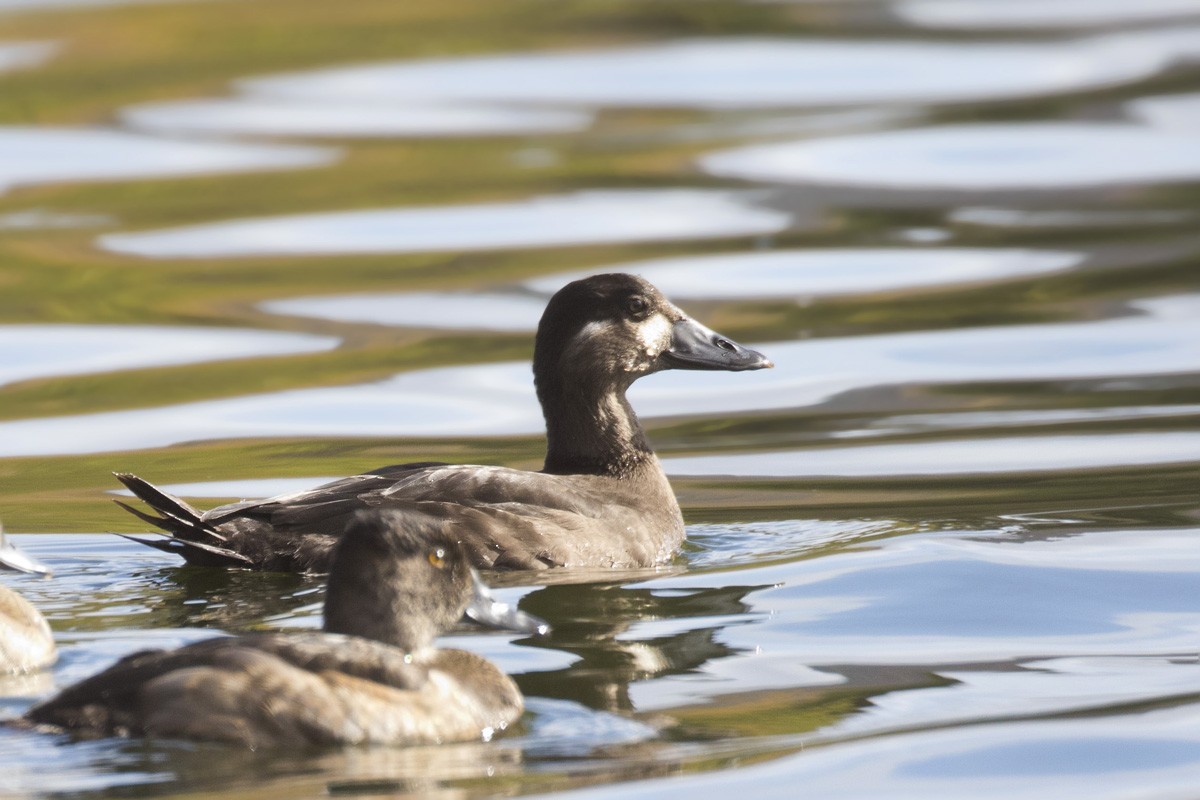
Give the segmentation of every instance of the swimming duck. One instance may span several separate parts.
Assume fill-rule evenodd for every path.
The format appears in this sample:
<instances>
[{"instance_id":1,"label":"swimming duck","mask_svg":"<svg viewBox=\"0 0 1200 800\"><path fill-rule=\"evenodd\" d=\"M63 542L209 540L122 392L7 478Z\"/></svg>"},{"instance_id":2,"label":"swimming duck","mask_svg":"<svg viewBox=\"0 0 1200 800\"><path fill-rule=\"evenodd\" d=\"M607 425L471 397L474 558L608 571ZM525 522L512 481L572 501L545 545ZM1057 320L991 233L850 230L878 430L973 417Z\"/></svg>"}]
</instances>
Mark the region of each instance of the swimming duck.
<instances>
[{"instance_id":1,"label":"swimming duck","mask_svg":"<svg viewBox=\"0 0 1200 800\"><path fill-rule=\"evenodd\" d=\"M422 462L387 466L298 493L222 506L202 512L130 473L115 476L158 514L149 514L117 501L133 514L171 534L168 538L135 540L182 556L190 563L287 571L326 572L334 543L349 514L366 507L393 506L417 508L442 519L462 543L475 567L502 570L560 567L648 567L668 562L684 539L684 523L676 498L625 392L640 377L667 369L745 371L773 366L767 358L720 335L687 316L648 281L628 274L602 274L569 283L550 299L537 329L533 362L535 387L547 426L547 451L542 472L487 466Z\"/></svg>"},{"instance_id":2,"label":"swimming duck","mask_svg":"<svg viewBox=\"0 0 1200 800\"><path fill-rule=\"evenodd\" d=\"M25 722L53 730L65 730L80 738L116 736L193 739L228 742L252 748L306 745L365 744L407 745L486 739L515 720L523 711L522 697L514 681L485 658L465 651L432 648L434 637L466 614L479 622L534 633L546 633L545 623L492 599L458 545L430 516L412 509L385 509L355 513L334 552L324 609L324 632L252 634L209 639L176 649L137 652L27 711Z\"/></svg>"},{"instance_id":3,"label":"swimming duck","mask_svg":"<svg viewBox=\"0 0 1200 800\"><path fill-rule=\"evenodd\" d=\"M56 650L51 631L44 617L26 600L6 587L0 586L0 674L20 673L35 670L53 663L56 657ZM0 567L33 574L48 575L49 569L22 552L5 539L2 525L0 525Z\"/></svg>"}]
</instances>

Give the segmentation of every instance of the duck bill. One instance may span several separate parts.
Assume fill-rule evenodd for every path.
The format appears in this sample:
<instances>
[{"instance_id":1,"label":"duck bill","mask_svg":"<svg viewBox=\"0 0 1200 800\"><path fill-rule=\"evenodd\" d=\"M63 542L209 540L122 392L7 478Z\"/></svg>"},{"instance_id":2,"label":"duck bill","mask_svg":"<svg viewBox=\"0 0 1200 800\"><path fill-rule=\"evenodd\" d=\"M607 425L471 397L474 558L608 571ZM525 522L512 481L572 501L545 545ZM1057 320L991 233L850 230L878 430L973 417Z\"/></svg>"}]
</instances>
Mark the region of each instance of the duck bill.
<instances>
[{"instance_id":1,"label":"duck bill","mask_svg":"<svg viewBox=\"0 0 1200 800\"><path fill-rule=\"evenodd\" d=\"M50 568L33 559L7 542L0 530L0 566L17 571L41 575L47 575L51 574Z\"/></svg>"},{"instance_id":2,"label":"duck bill","mask_svg":"<svg viewBox=\"0 0 1200 800\"><path fill-rule=\"evenodd\" d=\"M661 356L666 368L694 370L746 371L774 367L773 363L761 353L738 344L685 316L673 324L669 348Z\"/></svg>"},{"instance_id":3,"label":"duck bill","mask_svg":"<svg viewBox=\"0 0 1200 800\"><path fill-rule=\"evenodd\" d=\"M518 610L515 606L499 601L482 581L476 571L471 569L474 586L474 594L465 612L465 616L480 624L490 627L535 635L547 635L550 631L550 626L542 619Z\"/></svg>"}]
</instances>

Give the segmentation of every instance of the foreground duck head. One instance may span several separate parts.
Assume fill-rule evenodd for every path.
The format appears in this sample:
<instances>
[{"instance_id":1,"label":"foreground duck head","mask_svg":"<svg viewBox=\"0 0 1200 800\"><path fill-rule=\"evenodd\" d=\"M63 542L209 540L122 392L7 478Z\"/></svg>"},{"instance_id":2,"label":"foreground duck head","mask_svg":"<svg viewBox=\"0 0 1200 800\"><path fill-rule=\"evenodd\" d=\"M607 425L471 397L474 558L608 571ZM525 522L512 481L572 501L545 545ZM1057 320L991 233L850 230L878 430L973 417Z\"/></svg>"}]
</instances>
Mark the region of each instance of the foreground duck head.
<instances>
[{"instance_id":1,"label":"foreground duck head","mask_svg":"<svg viewBox=\"0 0 1200 800\"><path fill-rule=\"evenodd\" d=\"M623 475L653 454L625 397L625 392L639 377L668 369L744 371L773 367L772 362L761 354L711 330L685 314L649 282L627 273L600 274L569 283L551 298L539 323L534 354L535 383L547 424L548 446L545 472Z\"/></svg>"},{"instance_id":2,"label":"foreground duck head","mask_svg":"<svg viewBox=\"0 0 1200 800\"><path fill-rule=\"evenodd\" d=\"M334 554L326 594L324 630L372 639L414 654L429 648L438 635L455 624L465 615L481 624L533 634L545 634L549 627L542 621L497 601L481 581L456 540L443 530L441 521L413 509L385 509L358 512L350 522Z\"/></svg>"}]
</instances>

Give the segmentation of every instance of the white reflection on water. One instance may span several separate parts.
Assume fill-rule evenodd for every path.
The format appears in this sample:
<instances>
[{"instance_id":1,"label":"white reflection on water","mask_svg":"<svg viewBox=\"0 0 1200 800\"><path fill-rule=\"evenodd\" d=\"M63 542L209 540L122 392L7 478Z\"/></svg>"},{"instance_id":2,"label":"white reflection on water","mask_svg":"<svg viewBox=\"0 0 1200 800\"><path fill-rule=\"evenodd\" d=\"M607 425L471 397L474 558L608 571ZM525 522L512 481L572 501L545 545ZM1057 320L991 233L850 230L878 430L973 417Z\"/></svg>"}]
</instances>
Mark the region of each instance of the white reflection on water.
<instances>
[{"instance_id":1,"label":"white reflection on water","mask_svg":"<svg viewBox=\"0 0 1200 800\"><path fill-rule=\"evenodd\" d=\"M360 65L245 80L237 84L243 92L271 97L379 101L417 100L621 106L737 108L776 106L932 102L1027 96L1084 89L1126 82L1154 74L1169 62L1169 53L1151 43L1108 37L1049 43L854 41L762 39L697 39L607 50L529 53Z\"/></svg>"},{"instance_id":2,"label":"white reflection on water","mask_svg":"<svg viewBox=\"0 0 1200 800\"><path fill-rule=\"evenodd\" d=\"M955 223L1004 228L1103 228L1109 226L1130 226L1171 224L1183 221L1193 216L1190 212L1182 211L1132 209L1128 210L1033 210L1010 208L972 206L955 208L949 212L946 219Z\"/></svg>"},{"instance_id":3,"label":"white reflection on water","mask_svg":"<svg viewBox=\"0 0 1200 800\"><path fill-rule=\"evenodd\" d=\"M1080 253L1048 251L947 248L934 250L900 249L839 249L778 251L687 256L595 267L585 271L556 274L524 282L537 295L515 291L378 293L298 298L266 302L259 307L268 312L353 322L454 329L535 330L549 295L570 281L600 272L616 271L640 274L675 300L758 298L801 300L812 296L889 290L1020 277L1063 270L1078 265L1085 257Z\"/></svg>"},{"instance_id":4,"label":"white reflection on water","mask_svg":"<svg viewBox=\"0 0 1200 800\"><path fill-rule=\"evenodd\" d=\"M525 282L528 287L550 294L571 280L606 271L630 272L643 276L670 297L688 299L796 298L881 291L1012 278L1065 270L1080 264L1085 256L1075 252L1010 249L958 248L919 249L905 248L790 250L677 257L627 263L544 277Z\"/></svg>"},{"instance_id":5,"label":"white reflection on water","mask_svg":"<svg viewBox=\"0 0 1200 800\"><path fill-rule=\"evenodd\" d=\"M70 181L116 180L309 167L328 164L340 156L337 149L290 145L260 145L174 140L98 128L68 128L0 126L0 192L17 185Z\"/></svg>"},{"instance_id":6,"label":"white reflection on water","mask_svg":"<svg viewBox=\"0 0 1200 800\"><path fill-rule=\"evenodd\" d=\"M701 157L701 168L715 175L770 182L811 182L907 189L1003 190L1008 189L1061 189L1135 182L1179 182L1200 179L1200 152L1195 136L1115 123L1043 122L952 125L736 148Z\"/></svg>"},{"instance_id":7,"label":"white reflection on water","mask_svg":"<svg viewBox=\"0 0 1200 800\"><path fill-rule=\"evenodd\" d=\"M839 431L831 434L831 438L853 439L903 433L1003 427L1019 427L1065 423L1149 419L1157 417L1179 417L1187 415L1200 415L1200 405L1193 404L1115 407L1094 407L1046 409L1030 409L896 415L881 418L870 423L867 427Z\"/></svg>"},{"instance_id":8,"label":"white reflection on water","mask_svg":"<svg viewBox=\"0 0 1200 800\"><path fill-rule=\"evenodd\" d=\"M1184 295L1137 302L1144 315L1092 322L1013 326L756 344L776 362L776 369L743 374L672 371L639 381L630 392L631 401L642 417L701 414L799 407L821 403L849 390L888 384L1034 380L1153 375L1200 371L1200 295ZM535 433L542 430L542 418L534 396L529 363L510 362L469 367L449 367L403 373L382 382L355 386L305 389L148 409L0 423L0 455L60 454L147 448L203 439L284 436L461 436Z\"/></svg>"},{"instance_id":9,"label":"white reflection on water","mask_svg":"<svg viewBox=\"0 0 1200 800\"><path fill-rule=\"evenodd\" d=\"M115 223L115 218L105 214L65 213L39 208L0 214L0 230L28 230L60 228L64 229L107 226Z\"/></svg>"},{"instance_id":10,"label":"white reflection on water","mask_svg":"<svg viewBox=\"0 0 1200 800\"><path fill-rule=\"evenodd\" d=\"M1139 98L1127 104L1127 108L1132 116L1162 130L1194 134L1200 132L1200 92Z\"/></svg>"},{"instance_id":11,"label":"white reflection on water","mask_svg":"<svg viewBox=\"0 0 1200 800\"><path fill-rule=\"evenodd\" d=\"M340 254L541 247L620 242L716 238L779 232L789 225L789 214L752 205L758 193L691 189L646 189L636 190L585 191L506 202L454 206L414 207L310 214L237 220L138 233L105 235L98 242L110 251L141 256L195 258L240 256Z\"/></svg>"},{"instance_id":12,"label":"white reflection on water","mask_svg":"<svg viewBox=\"0 0 1200 800\"><path fill-rule=\"evenodd\" d=\"M29 324L0 326L0 385L28 379L57 375L84 374L209 361L323 351L336 347L340 340L331 337L297 333L223 328L190 328L174 326L120 325Z\"/></svg>"},{"instance_id":13,"label":"white reflection on water","mask_svg":"<svg viewBox=\"0 0 1200 800\"><path fill-rule=\"evenodd\" d=\"M259 307L266 312L349 322L466 330L523 331L535 329L546 304L546 296L496 291L492 292L420 292L361 294L293 298L262 303Z\"/></svg>"},{"instance_id":14,"label":"white reflection on water","mask_svg":"<svg viewBox=\"0 0 1200 800\"><path fill-rule=\"evenodd\" d=\"M450 105L366 102L250 97L186 100L129 106L121 110L119 117L126 126L150 132L171 134L266 135L362 138L497 135L572 132L586 129L592 122L592 113L574 110L514 108L476 104Z\"/></svg>"},{"instance_id":15,"label":"white reflection on water","mask_svg":"<svg viewBox=\"0 0 1200 800\"><path fill-rule=\"evenodd\" d=\"M56 44L49 42L0 42L0 72L37 66L49 59L59 49Z\"/></svg>"},{"instance_id":16,"label":"white reflection on water","mask_svg":"<svg viewBox=\"0 0 1200 800\"><path fill-rule=\"evenodd\" d=\"M894 6L894 11L902 18L917 24L933 28L1020 29L1087 27L1174 17L1200 15L1200 3L1195 0L1089 0L988 0L904 0Z\"/></svg>"},{"instance_id":17,"label":"white reflection on water","mask_svg":"<svg viewBox=\"0 0 1200 800\"><path fill-rule=\"evenodd\" d=\"M1021 472L1200 462L1200 433L1176 432L1158 433L1125 433L1080 435L1029 436L1005 438L976 437L964 439L780 451L669 458L663 460L664 468L673 475L845 476L940 475Z\"/></svg>"}]
</instances>

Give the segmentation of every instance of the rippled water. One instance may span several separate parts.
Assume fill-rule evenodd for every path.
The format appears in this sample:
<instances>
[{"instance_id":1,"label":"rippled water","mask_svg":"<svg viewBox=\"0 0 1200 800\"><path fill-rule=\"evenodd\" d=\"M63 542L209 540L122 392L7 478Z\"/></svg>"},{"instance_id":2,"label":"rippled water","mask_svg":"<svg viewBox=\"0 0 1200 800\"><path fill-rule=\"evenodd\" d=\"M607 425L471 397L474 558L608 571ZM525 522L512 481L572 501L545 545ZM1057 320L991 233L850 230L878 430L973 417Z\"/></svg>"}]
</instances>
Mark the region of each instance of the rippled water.
<instances>
[{"instance_id":1,"label":"rippled water","mask_svg":"<svg viewBox=\"0 0 1200 800\"><path fill-rule=\"evenodd\" d=\"M0 3L0 517L19 545L55 569L53 580L0 575L48 615L62 654L53 671L0 679L0 716L18 715L32 702L138 648L172 646L224 632L316 627L324 592L321 578L193 569L105 532L142 529L115 505L114 469L135 471L201 504L287 492L390 462L431 459L537 468L543 443L528 361L533 327L550 292L578 275L619 269L644 274L704 322L769 354L777 369L747 374L661 373L630 391L676 488L689 526L685 551L663 571L496 576L501 596L555 625L548 641L456 630L444 642L483 653L516 677L529 703L520 725L492 743L265 754L183 742L72 741L0 726L0 796L514 795L595 793L853 797L1193 797L1200 772L1200 344L1200 3L1195 0L679 2L510 6L289 2L55 3Z\"/></svg>"},{"instance_id":2,"label":"rippled water","mask_svg":"<svg viewBox=\"0 0 1200 800\"><path fill-rule=\"evenodd\" d=\"M66 181L128 179L150 176L207 175L216 172L292 168L327 164L337 157L337 151L329 148L181 141L153 138L129 132L100 129L9 126L0 128L0 192L16 185Z\"/></svg>"}]
</instances>

